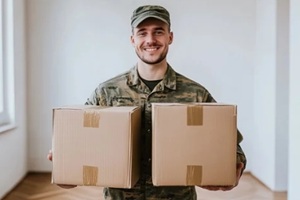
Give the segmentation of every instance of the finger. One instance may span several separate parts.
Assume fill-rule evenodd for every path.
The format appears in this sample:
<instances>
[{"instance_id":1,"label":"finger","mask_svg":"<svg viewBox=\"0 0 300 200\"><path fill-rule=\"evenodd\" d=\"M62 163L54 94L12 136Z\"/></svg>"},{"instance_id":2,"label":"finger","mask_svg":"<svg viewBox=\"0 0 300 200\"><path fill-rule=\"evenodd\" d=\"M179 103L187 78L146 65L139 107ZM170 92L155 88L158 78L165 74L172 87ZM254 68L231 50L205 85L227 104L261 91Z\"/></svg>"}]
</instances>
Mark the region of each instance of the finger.
<instances>
[{"instance_id":1,"label":"finger","mask_svg":"<svg viewBox=\"0 0 300 200\"><path fill-rule=\"evenodd\" d=\"M236 174L237 180L235 186L237 186L239 182L239 180L242 174L242 170L244 166L244 164L242 163L238 163L237 166Z\"/></svg>"},{"instance_id":2,"label":"finger","mask_svg":"<svg viewBox=\"0 0 300 200\"><path fill-rule=\"evenodd\" d=\"M242 170L244 166L244 163L240 162L241 163L237 163L237 169L238 169Z\"/></svg>"},{"instance_id":3,"label":"finger","mask_svg":"<svg viewBox=\"0 0 300 200\"><path fill-rule=\"evenodd\" d=\"M49 150L49 152L47 156L48 160L52 161L52 150Z\"/></svg>"},{"instance_id":4,"label":"finger","mask_svg":"<svg viewBox=\"0 0 300 200\"><path fill-rule=\"evenodd\" d=\"M65 189L69 189L77 187L76 185L70 185L62 184L58 184L58 186Z\"/></svg>"},{"instance_id":5,"label":"finger","mask_svg":"<svg viewBox=\"0 0 300 200\"><path fill-rule=\"evenodd\" d=\"M47 157L49 161L52 161L52 155L50 154L48 154Z\"/></svg>"},{"instance_id":6,"label":"finger","mask_svg":"<svg viewBox=\"0 0 300 200\"><path fill-rule=\"evenodd\" d=\"M220 187L219 190L226 191L232 190L234 187L235 186L229 186L227 187Z\"/></svg>"},{"instance_id":7,"label":"finger","mask_svg":"<svg viewBox=\"0 0 300 200\"><path fill-rule=\"evenodd\" d=\"M221 190L221 187L219 186L205 186L201 187L201 188L212 191L216 191Z\"/></svg>"}]
</instances>

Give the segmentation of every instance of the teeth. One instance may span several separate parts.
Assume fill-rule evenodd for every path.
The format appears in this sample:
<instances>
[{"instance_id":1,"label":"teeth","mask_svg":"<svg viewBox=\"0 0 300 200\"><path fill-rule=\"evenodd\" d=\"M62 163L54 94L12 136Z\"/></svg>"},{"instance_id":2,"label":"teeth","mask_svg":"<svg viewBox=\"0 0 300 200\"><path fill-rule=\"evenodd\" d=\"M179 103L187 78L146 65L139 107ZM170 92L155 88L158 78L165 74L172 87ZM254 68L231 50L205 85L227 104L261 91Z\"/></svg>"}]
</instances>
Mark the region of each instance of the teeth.
<instances>
[{"instance_id":1,"label":"teeth","mask_svg":"<svg viewBox=\"0 0 300 200\"><path fill-rule=\"evenodd\" d=\"M159 48L148 48L144 50L151 52L157 50Z\"/></svg>"}]
</instances>

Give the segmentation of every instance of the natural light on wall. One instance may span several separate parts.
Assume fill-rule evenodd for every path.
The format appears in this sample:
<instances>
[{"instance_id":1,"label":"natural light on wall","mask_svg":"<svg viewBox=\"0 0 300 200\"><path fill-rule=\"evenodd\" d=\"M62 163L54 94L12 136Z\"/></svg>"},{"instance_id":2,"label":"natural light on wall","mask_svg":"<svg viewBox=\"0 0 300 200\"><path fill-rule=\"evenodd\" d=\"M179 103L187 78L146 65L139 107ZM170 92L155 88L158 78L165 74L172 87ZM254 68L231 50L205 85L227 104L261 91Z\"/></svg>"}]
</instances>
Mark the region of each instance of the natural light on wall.
<instances>
[{"instance_id":1,"label":"natural light on wall","mask_svg":"<svg viewBox=\"0 0 300 200\"><path fill-rule=\"evenodd\" d=\"M13 74L14 69L13 54L13 10L13 0L1 0L0 3L0 133L15 127L14 118L14 78Z\"/></svg>"}]
</instances>

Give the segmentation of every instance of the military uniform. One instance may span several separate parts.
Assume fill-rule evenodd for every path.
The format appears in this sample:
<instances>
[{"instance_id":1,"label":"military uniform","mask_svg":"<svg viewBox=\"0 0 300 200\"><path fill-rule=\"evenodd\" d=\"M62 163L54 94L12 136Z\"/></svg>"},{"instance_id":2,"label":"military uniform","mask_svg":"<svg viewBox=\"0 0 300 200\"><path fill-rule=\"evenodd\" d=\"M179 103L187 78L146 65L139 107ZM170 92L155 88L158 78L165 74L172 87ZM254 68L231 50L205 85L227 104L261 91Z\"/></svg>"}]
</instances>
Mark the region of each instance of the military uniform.
<instances>
[{"instance_id":1,"label":"military uniform","mask_svg":"<svg viewBox=\"0 0 300 200\"><path fill-rule=\"evenodd\" d=\"M105 199L120 200L163 200L167 199L178 200L197 200L195 187L191 186L168 186L159 187L153 186L151 178L151 149L152 143L151 104L157 102L216 102L211 95L204 87L176 72L168 65L167 71L164 77L155 87L152 91L145 84L138 75L137 66L134 67L129 71L107 81L98 86L86 103L87 104L106 106L142 106L142 143L141 141L142 156L141 177L135 187L131 189L105 188L104 191ZM246 158L239 144L242 140L242 136L238 131L237 156L238 162L243 162L246 166Z\"/></svg>"}]
</instances>

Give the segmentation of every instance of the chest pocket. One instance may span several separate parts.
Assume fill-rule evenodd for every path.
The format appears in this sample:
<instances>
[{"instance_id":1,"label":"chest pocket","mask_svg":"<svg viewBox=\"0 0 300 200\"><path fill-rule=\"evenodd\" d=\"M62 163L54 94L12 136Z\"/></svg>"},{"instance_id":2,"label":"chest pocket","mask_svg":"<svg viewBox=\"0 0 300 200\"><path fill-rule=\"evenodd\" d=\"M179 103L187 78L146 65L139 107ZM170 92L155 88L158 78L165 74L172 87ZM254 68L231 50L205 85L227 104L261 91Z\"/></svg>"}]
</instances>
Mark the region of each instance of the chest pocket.
<instances>
[{"instance_id":1,"label":"chest pocket","mask_svg":"<svg viewBox=\"0 0 300 200\"><path fill-rule=\"evenodd\" d=\"M123 97L114 96L116 97L112 97L111 102L112 106L135 106L137 105L136 100L131 97L127 97L121 96Z\"/></svg>"}]
</instances>

